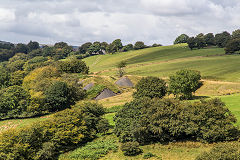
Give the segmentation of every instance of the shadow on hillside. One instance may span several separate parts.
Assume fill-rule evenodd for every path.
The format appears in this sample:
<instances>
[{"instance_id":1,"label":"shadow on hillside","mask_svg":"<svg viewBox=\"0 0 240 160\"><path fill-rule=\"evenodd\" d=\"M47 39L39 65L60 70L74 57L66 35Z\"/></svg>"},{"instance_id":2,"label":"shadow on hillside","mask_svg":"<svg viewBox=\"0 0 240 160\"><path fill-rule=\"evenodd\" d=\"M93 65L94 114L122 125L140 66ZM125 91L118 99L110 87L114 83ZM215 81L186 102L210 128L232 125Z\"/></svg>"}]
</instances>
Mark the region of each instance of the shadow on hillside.
<instances>
[{"instance_id":1,"label":"shadow on hillside","mask_svg":"<svg viewBox=\"0 0 240 160\"><path fill-rule=\"evenodd\" d=\"M199 100L203 99L210 98L209 96L194 96L192 100Z\"/></svg>"}]
</instances>

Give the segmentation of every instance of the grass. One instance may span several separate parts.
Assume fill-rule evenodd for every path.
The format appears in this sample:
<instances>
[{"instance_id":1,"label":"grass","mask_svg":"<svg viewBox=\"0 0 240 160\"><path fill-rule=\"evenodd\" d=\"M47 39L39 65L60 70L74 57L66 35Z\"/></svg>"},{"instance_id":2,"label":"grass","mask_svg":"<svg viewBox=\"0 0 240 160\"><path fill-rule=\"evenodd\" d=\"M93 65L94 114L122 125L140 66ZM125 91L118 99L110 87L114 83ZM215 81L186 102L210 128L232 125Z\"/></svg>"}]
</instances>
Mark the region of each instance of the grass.
<instances>
[{"instance_id":1,"label":"grass","mask_svg":"<svg viewBox=\"0 0 240 160\"><path fill-rule=\"evenodd\" d=\"M117 140L117 138L112 136L106 136L99 138L92 142L87 143L86 145L66 154L62 154L59 158L59 160L77 160L84 159L95 160L99 159L103 157L110 152L115 152L118 150L118 146L116 142Z\"/></svg>"},{"instance_id":2,"label":"grass","mask_svg":"<svg viewBox=\"0 0 240 160\"><path fill-rule=\"evenodd\" d=\"M228 82L214 81L204 80L203 82L203 86L196 91L196 95L199 96L219 96L238 93L240 92L240 83L232 82Z\"/></svg>"},{"instance_id":3,"label":"grass","mask_svg":"<svg viewBox=\"0 0 240 160\"><path fill-rule=\"evenodd\" d=\"M239 104L240 100L240 94L236 94L232 95L224 96L219 97L221 98L224 103L225 101L225 103L229 109L235 116L237 119L237 125L240 126L240 102Z\"/></svg>"},{"instance_id":4,"label":"grass","mask_svg":"<svg viewBox=\"0 0 240 160\"><path fill-rule=\"evenodd\" d=\"M102 104L105 108L111 108L113 106L117 106L125 104L126 102L130 102L132 99L132 91L128 91L116 96L104 99L98 101L98 103Z\"/></svg>"},{"instance_id":5,"label":"grass","mask_svg":"<svg viewBox=\"0 0 240 160\"><path fill-rule=\"evenodd\" d=\"M201 73L204 79L216 80L227 81L240 82L240 76L240 72L237 66L239 65L240 57L239 55L224 55L224 50L221 48L209 48L191 51L185 44L178 45L157 47L123 53L119 53L111 55L101 55L97 56L89 57L83 60L90 66L91 72L96 72L96 74L113 76L116 75L116 64L123 60L126 60L128 65L125 69L128 75L148 76L152 76L167 77L172 74L176 72L177 70L186 68L191 69L199 70Z\"/></svg>"},{"instance_id":6,"label":"grass","mask_svg":"<svg viewBox=\"0 0 240 160\"><path fill-rule=\"evenodd\" d=\"M143 153L134 157L124 156L121 150L119 149L118 148L118 152L112 152L108 153L105 157L101 158L104 160L110 160L108 159L115 160L142 160L144 156L148 153L152 153L157 157L153 157L150 159L154 160L159 159L160 156L163 160L191 160L195 159L198 155L205 151L209 151L214 145L215 144L205 144L198 142L176 142L174 143L164 144L158 143L147 145L146 145L139 147L143 149ZM118 143L118 146L120 146L120 143Z\"/></svg>"},{"instance_id":7,"label":"grass","mask_svg":"<svg viewBox=\"0 0 240 160\"><path fill-rule=\"evenodd\" d=\"M49 115L40 117L36 118L32 118L20 119L15 119L0 121L0 132L4 131L11 128L18 128L23 127L27 125L32 124L32 123L46 120L49 116Z\"/></svg>"}]
</instances>

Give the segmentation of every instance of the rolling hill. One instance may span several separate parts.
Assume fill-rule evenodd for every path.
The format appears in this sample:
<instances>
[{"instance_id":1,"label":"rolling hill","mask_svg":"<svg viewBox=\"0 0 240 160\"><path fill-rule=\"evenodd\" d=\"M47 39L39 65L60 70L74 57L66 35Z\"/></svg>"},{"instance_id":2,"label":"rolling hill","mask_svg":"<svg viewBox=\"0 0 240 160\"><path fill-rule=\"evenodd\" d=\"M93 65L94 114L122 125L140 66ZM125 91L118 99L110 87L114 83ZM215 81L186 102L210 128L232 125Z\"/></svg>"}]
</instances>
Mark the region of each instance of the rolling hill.
<instances>
[{"instance_id":1,"label":"rolling hill","mask_svg":"<svg viewBox=\"0 0 240 160\"><path fill-rule=\"evenodd\" d=\"M116 64L123 60L127 62L126 71L128 75L151 76L167 77L171 74L175 73L177 70L186 68L191 69L199 70L201 73L203 79L215 80L226 81L239 82L240 80L240 71L239 72L240 56L238 55L224 55L224 49L220 48L206 48L198 50L190 50L185 43L179 45L165 46L150 48L139 50L109 55L100 55L87 58L83 60L90 66L90 71L100 75L109 75L111 76L116 75Z\"/></svg>"}]
</instances>

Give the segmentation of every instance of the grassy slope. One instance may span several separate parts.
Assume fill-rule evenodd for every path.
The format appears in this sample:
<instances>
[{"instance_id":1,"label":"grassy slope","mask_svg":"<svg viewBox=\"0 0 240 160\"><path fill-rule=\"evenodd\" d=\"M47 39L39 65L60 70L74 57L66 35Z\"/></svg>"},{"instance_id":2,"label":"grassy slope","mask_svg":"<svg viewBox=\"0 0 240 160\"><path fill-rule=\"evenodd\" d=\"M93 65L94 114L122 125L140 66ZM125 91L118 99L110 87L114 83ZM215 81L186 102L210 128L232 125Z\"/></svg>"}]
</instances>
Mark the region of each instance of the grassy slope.
<instances>
[{"instance_id":1,"label":"grassy slope","mask_svg":"<svg viewBox=\"0 0 240 160\"><path fill-rule=\"evenodd\" d=\"M116 75L116 69L115 65L122 60L126 60L128 64L126 68L127 74L131 75L150 76L148 75L155 76L166 77L180 69L186 68L191 69L195 69L201 71L203 78L208 79L226 81L234 81L239 82L240 78L235 78L240 76L240 72L238 68L240 61L240 55L224 55L224 50L221 48L210 48L190 51L185 44L181 45L165 46L161 47L149 48L141 50L136 51L132 51L124 53L119 53L111 55L103 55L95 56L84 59L84 60L90 67L90 72L98 72L98 74L107 75Z\"/></svg>"},{"instance_id":2,"label":"grassy slope","mask_svg":"<svg viewBox=\"0 0 240 160\"><path fill-rule=\"evenodd\" d=\"M232 112L236 117L238 121L237 120L237 125L240 126L240 102L239 104L240 100L240 94L234 94L236 95L222 96L220 97L222 100Z\"/></svg>"},{"instance_id":3,"label":"grassy slope","mask_svg":"<svg viewBox=\"0 0 240 160\"><path fill-rule=\"evenodd\" d=\"M49 115L40 117L36 118L32 118L20 119L15 119L0 121L0 132L3 131L4 131L11 128L16 128L25 127L23 126L27 125L37 122L46 120L49 116Z\"/></svg>"}]
</instances>

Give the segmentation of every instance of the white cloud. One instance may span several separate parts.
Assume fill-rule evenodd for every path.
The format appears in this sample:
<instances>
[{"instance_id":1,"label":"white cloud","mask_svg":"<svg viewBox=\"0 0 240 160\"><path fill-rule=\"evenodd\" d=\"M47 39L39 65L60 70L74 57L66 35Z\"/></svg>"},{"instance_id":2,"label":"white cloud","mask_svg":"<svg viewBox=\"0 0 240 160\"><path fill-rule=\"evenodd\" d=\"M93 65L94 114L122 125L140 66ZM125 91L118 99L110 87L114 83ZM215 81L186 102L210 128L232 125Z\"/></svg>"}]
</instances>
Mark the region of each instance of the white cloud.
<instances>
[{"instance_id":1,"label":"white cloud","mask_svg":"<svg viewBox=\"0 0 240 160\"><path fill-rule=\"evenodd\" d=\"M10 22L14 20L15 20L15 16L14 11L13 9L0 8L0 21L6 23L6 22Z\"/></svg>"},{"instance_id":2,"label":"white cloud","mask_svg":"<svg viewBox=\"0 0 240 160\"><path fill-rule=\"evenodd\" d=\"M178 35L182 33L193 35L202 32L204 33L211 32L217 33L226 30L230 31L240 28L240 17L239 13L240 7L240 2L237 0L151 0L123 0L119 1L109 0L23 0L14 0L8 1L4 0L0 0L0 32L2 40L14 42L27 42L31 40L35 40L41 43L54 43L58 41L65 41L71 44L78 45L87 41L105 41L110 42L117 38L121 38L124 43L133 43L136 41L141 40L149 44L154 43L171 44Z\"/></svg>"}]
</instances>

